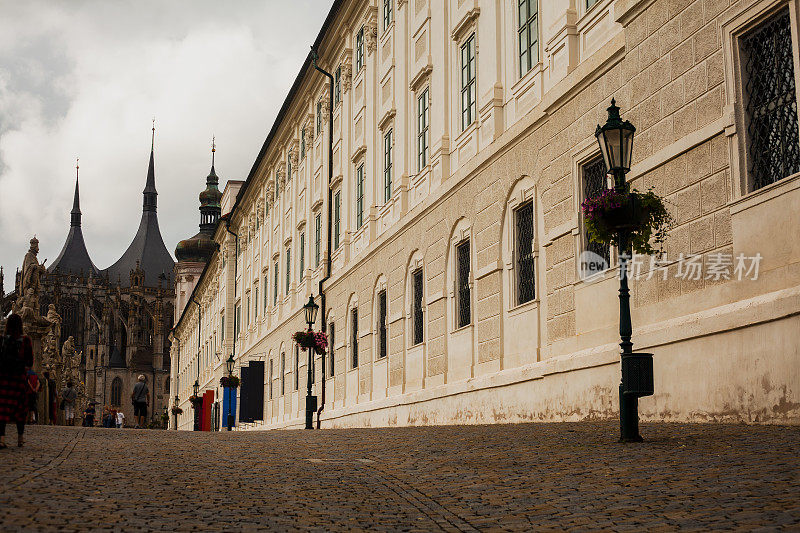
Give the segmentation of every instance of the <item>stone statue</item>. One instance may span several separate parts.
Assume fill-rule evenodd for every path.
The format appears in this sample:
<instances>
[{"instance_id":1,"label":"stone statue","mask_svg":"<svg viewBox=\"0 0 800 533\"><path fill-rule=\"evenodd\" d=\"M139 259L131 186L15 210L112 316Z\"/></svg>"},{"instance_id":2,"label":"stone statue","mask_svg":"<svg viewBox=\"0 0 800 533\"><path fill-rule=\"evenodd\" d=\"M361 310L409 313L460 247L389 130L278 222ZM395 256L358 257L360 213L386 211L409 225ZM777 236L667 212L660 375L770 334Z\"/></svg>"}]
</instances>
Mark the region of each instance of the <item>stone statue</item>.
<instances>
[{"instance_id":1,"label":"stone statue","mask_svg":"<svg viewBox=\"0 0 800 533\"><path fill-rule=\"evenodd\" d=\"M38 239L34 236L30 242L30 248L24 258L22 268L22 279L21 288L23 293L27 293L28 289L32 289L34 294L38 296L40 288L40 277L46 270L44 264L46 261L41 264L38 263L37 255L39 251L39 244Z\"/></svg>"}]
</instances>

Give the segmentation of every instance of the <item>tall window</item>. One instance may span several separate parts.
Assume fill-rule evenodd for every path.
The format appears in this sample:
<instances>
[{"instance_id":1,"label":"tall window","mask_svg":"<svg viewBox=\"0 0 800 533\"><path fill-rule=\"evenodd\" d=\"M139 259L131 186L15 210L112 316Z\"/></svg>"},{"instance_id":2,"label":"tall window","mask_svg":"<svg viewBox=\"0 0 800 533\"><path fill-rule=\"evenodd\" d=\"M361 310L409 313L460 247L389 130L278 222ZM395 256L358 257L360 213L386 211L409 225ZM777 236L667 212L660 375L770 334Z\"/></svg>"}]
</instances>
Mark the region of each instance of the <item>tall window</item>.
<instances>
[{"instance_id":1,"label":"tall window","mask_svg":"<svg viewBox=\"0 0 800 533\"><path fill-rule=\"evenodd\" d=\"M280 394L283 395L285 394L285 381L286 363L285 352L281 354L280 373Z\"/></svg>"},{"instance_id":2,"label":"tall window","mask_svg":"<svg viewBox=\"0 0 800 533\"><path fill-rule=\"evenodd\" d=\"M301 281L303 279L305 267L304 260L305 256L304 252L305 246L305 234L304 232L299 235L299 270L298 277Z\"/></svg>"},{"instance_id":3,"label":"tall window","mask_svg":"<svg viewBox=\"0 0 800 533\"><path fill-rule=\"evenodd\" d=\"M285 290L285 295L289 296L288 295L290 291L291 277L291 249L287 247L286 254L286 267Z\"/></svg>"},{"instance_id":4,"label":"tall window","mask_svg":"<svg viewBox=\"0 0 800 533\"><path fill-rule=\"evenodd\" d=\"M389 129L384 138L384 201L387 202L391 199L392 193L392 143L393 131Z\"/></svg>"},{"instance_id":5,"label":"tall window","mask_svg":"<svg viewBox=\"0 0 800 533\"><path fill-rule=\"evenodd\" d=\"M475 34L472 34L461 47L461 125L463 130L473 123L476 113L476 91L475 68Z\"/></svg>"},{"instance_id":6,"label":"tall window","mask_svg":"<svg viewBox=\"0 0 800 533\"><path fill-rule=\"evenodd\" d=\"M334 349L335 343L335 325L332 321L329 326L329 335L328 339L329 343L328 349L329 355L329 377L334 377L335 363Z\"/></svg>"},{"instance_id":7,"label":"tall window","mask_svg":"<svg viewBox=\"0 0 800 533\"><path fill-rule=\"evenodd\" d=\"M378 357L381 358L386 357L388 352L387 316L387 295L386 290L381 290L378 295L378 321L377 325L378 339Z\"/></svg>"},{"instance_id":8,"label":"tall window","mask_svg":"<svg viewBox=\"0 0 800 533\"><path fill-rule=\"evenodd\" d=\"M334 246L333 244L334 249L338 249L340 242L340 233L341 211L341 197L340 195L341 191L337 191L334 196Z\"/></svg>"},{"instance_id":9,"label":"tall window","mask_svg":"<svg viewBox=\"0 0 800 533\"><path fill-rule=\"evenodd\" d=\"M279 273L278 268L279 264L277 259L274 264L274 280L273 301L273 305L277 305L279 286Z\"/></svg>"},{"instance_id":10,"label":"tall window","mask_svg":"<svg viewBox=\"0 0 800 533\"><path fill-rule=\"evenodd\" d=\"M418 158L417 170L421 171L427 164L429 126L428 113L428 99L429 89L426 88L417 98L417 154Z\"/></svg>"},{"instance_id":11,"label":"tall window","mask_svg":"<svg viewBox=\"0 0 800 533\"><path fill-rule=\"evenodd\" d=\"M356 229L359 229L363 224L363 211L364 189L364 163L358 166L356 174Z\"/></svg>"},{"instance_id":12,"label":"tall window","mask_svg":"<svg viewBox=\"0 0 800 533\"><path fill-rule=\"evenodd\" d=\"M301 137L300 152L300 156L301 160L304 159L305 155L306 147L306 142L305 127L304 127L302 128L301 129Z\"/></svg>"},{"instance_id":13,"label":"tall window","mask_svg":"<svg viewBox=\"0 0 800 533\"><path fill-rule=\"evenodd\" d=\"M294 390L299 390L299 362L300 346L295 344L294 365Z\"/></svg>"},{"instance_id":14,"label":"tall window","mask_svg":"<svg viewBox=\"0 0 800 533\"><path fill-rule=\"evenodd\" d=\"M389 27L393 20L393 4L394 0L383 0L383 30L385 30Z\"/></svg>"},{"instance_id":15,"label":"tall window","mask_svg":"<svg viewBox=\"0 0 800 533\"><path fill-rule=\"evenodd\" d=\"M423 271L420 267L412 273L412 310L413 332L412 340L414 345L422 343L424 338L423 305Z\"/></svg>"},{"instance_id":16,"label":"tall window","mask_svg":"<svg viewBox=\"0 0 800 533\"><path fill-rule=\"evenodd\" d=\"M352 368L358 368L358 309L354 307L351 311L351 348L352 364Z\"/></svg>"},{"instance_id":17,"label":"tall window","mask_svg":"<svg viewBox=\"0 0 800 533\"><path fill-rule=\"evenodd\" d=\"M320 134L322 130L322 103L321 99L317 101L316 110L316 134Z\"/></svg>"},{"instance_id":18,"label":"tall window","mask_svg":"<svg viewBox=\"0 0 800 533\"><path fill-rule=\"evenodd\" d=\"M274 374L273 361L274 360L270 359L269 364L269 377L268 382L269 380L268 391L268 396L270 400L273 399L273 384Z\"/></svg>"},{"instance_id":19,"label":"tall window","mask_svg":"<svg viewBox=\"0 0 800 533\"><path fill-rule=\"evenodd\" d=\"M117 377L113 379L111 387L111 406L122 406L122 382L121 378Z\"/></svg>"},{"instance_id":20,"label":"tall window","mask_svg":"<svg viewBox=\"0 0 800 533\"><path fill-rule=\"evenodd\" d=\"M749 176L752 190L756 190L800 171L800 145L798 141L798 122L789 10L783 10L744 36L741 41L745 99L745 110L749 145L747 149Z\"/></svg>"},{"instance_id":21,"label":"tall window","mask_svg":"<svg viewBox=\"0 0 800 533\"><path fill-rule=\"evenodd\" d=\"M341 66L336 68L334 78L334 105L338 105L341 100Z\"/></svg>"},{"instance_id":22,"label":"tall window","mask_svg":"<svg viewBox=\"0 0 800 533\"><path fill-rule=\"evenodd\" d=\"M539 60L538 41L538 9L537 0L518 0L518 32L520 77L524 76ZM586 0L590 8L594 0Z\"/></svg>"},{"instance_id":23,"label":"tall window","mask_svg":"<svg viewBox=\"0 0 800 533\"><path fill-rule=\"evenodd\" d=\"M593 160L585 164L582 169L583 181L583 199L592 198L602 193L606 188L606 167L602 157L598 157ZM610 248L608 244L601 244L590 240L588 233L584 228L584 233L583 237L585 250L592 252L604 259L607 266L610 262Z\"/></svg>"},{"instance_id":24,"label":"tall window","mask_svg":"<svg viewBox=\"0 0 800 533\"><path fill-rule=\"evenodd\" d=\"M515 210L515 240L517 287L517 303L522 304L535 299L535 279L533 245L533 202L529 201Z\"/></svg>"},{"instance_id":25,"label":"tall window","mask_svg":"<svg viewBox=\"0 0 800 533\"><path fill-rule=\"evenodd\" d=\"M363 25L359 30L356 36L356 48L355 52L356 56L356 73L360 72L360 71L364 65L364 30Z\"/></svg>"},{"instance_id":26,"label":"tall window","mask_svg":"<svg viewBox=\"0 0 800 533\"><path fill-rule=\"evenodd\" d=\"M319 212L315 217L315 268L319 267L320 262L321 248L321 215Z\"/></svg>"},{"instance_id":27,"label":"tall window","mask_svg":"<svg viewBox=\"0 0 800 533\"><path fill-rule=\"evenodd\" d=\"M468 325L471 321L470 288L469 284L470 264L470 241L467 239L457 245L455 249L456 261L456 284L457 324L458 328Z\"/></svg>"}]
</instances>

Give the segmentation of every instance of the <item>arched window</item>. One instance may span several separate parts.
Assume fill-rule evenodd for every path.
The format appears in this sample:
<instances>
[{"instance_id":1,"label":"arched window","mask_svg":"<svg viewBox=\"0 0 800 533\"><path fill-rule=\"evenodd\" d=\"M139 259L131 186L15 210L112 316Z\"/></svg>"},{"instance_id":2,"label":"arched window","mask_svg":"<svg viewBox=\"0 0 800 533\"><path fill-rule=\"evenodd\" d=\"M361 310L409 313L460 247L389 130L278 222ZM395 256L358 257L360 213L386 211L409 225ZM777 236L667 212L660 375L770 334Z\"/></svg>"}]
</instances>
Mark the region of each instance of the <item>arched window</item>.
<instances>
[{"instance_id":1,"label":"arched window","mask_svg":"<svg viewBox=\"0 0 800 533\"><path fill-rule=\"evenodd\" d=\"M112 381L111 390L111 404L114 406L122 406L122 382L121 378L117 377Z\"/></svg>"}]
</instances>

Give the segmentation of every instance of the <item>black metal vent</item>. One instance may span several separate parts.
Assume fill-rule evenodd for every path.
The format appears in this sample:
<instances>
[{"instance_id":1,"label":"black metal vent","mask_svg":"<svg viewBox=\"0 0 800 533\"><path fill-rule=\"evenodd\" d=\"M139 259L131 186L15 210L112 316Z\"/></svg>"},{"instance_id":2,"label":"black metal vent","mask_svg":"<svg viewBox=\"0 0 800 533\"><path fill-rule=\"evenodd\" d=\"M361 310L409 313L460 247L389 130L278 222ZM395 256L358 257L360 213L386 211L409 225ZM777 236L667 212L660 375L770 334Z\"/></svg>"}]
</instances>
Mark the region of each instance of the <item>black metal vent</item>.
<instances>
[{"instance_id":1,"label":"black metal vent","mask_svg":"<svg viewBox=\"0 0 800 533\"><path fill-rule=\"evenodd\" d=\"M470 292L469 282L470 264L470 243L468 239L456 245L457 273L457 281L456 288L457 290L458 328L468 325L471 321Z\"/></svg>"},{"instance_id":2,"label":"black metal vent","mask_svg":"<svg viewBox=\"0 0 800 533\"><path fill-rule=\"evenodd\" d=\"M533 244L533 202L527 202L516 210L516 250L517 272L517 294L518 304L529 302L535 298L535 278Z\"/></svg>"},{"instance_id":3,"label":"black metal vent","mask_svg":"<svg viewBox=\"0 0 800 533\"><path fill-rule=\"evenodd\" d=\"M583 175L584 199L593 198L606 190L606 175L607 173L605 163L602 157L598 157L583 166ZM610 264L610 247L606 244L602 244L590 241L588 232L584 231L584 236L585 250L593 252L605 260L606 264Z\"/></svg>"},{"instance_id":4,"label":"black metal vent","mask_svg":"<svg viewBox=\"0 0 800 533\"><path fill-rule=\"evenodd\" d=\"M749 166L749 172L753 191L800 171L800 143L798 137L798 123L789 10L784 10L754 30L742 40L745 86Z\"/></svg>"}]
</instances>

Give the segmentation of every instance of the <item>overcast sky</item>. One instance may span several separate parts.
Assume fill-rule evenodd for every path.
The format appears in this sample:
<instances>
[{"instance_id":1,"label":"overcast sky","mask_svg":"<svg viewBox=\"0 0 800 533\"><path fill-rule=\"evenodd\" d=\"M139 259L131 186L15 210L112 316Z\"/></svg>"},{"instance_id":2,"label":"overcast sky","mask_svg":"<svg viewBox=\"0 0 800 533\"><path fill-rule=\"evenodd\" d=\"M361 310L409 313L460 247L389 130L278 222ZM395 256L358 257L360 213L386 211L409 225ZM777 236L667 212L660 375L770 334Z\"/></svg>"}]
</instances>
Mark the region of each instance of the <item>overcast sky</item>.
<instances>
[{"instance_id":1,"label":"overcast sky","mask_svg":"<svg viewBox=\"0 0 800 533\"><path fill-rule=\"evenodd\" d=\"M217 136L216 168L222 187L227 179L245 179L282 103L333 1L329 0L145 1L0 1L0 262L5 268L5 291L13 290L15 268L19 267L34 233L40 241L39 259L54 262L68 233L75 176L75 159L80 156L80 185L83 231L90 257L99 269L107 268L123 254L138 227L150 149L151 119L156 118L155 165L159 221L166 246L172 254L178 241L198 232L198 196L210 167L210 138Z\"/></svg>"}]
</instances>

